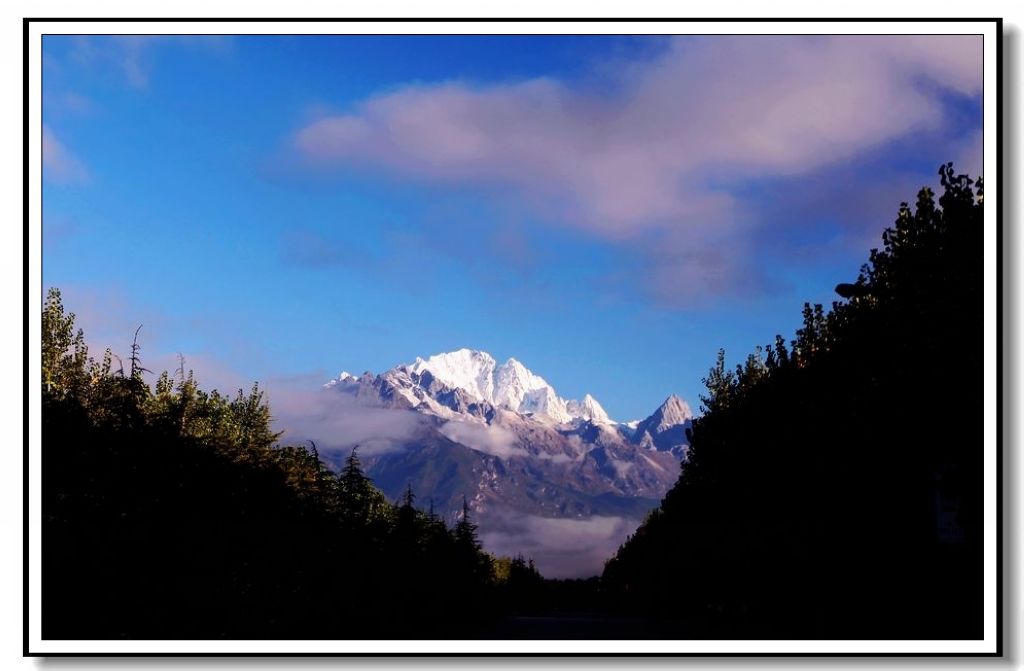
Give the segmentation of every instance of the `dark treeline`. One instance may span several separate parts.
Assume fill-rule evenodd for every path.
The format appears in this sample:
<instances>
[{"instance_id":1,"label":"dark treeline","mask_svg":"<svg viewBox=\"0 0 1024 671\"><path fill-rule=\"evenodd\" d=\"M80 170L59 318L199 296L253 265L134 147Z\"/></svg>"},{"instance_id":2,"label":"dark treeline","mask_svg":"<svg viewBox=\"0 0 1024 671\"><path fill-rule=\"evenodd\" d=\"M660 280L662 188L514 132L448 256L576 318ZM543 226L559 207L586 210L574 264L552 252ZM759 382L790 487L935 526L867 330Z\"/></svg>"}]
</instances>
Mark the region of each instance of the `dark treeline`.
<instances>
[{"instance_id":1,"label":"dark treeline","mask_svg":"<svg viewBox=\"0 0 1024 671\"><path fill-rule=\"evenodd\" d=\"M983 232L981 179L976 184L947 165L939 171L944 191L937 205L929 188L920 191L915 208L902 203L894 226L884 233L882 250L873 250L856 281L835 287L844 300L824 311L820 305L805 305L803 326L789 345L780 337L732 371L726 367L723 352L705 380L704 414L693 425L691 450L681 478L655 511L607 564L601 584L606 600L620 610L659 619L681 637L772 638L978 638L982 636Z\"/></svg>"},{"instance_id":2,"label":"dark treeline","mask_svg":"<svg viewBox=\"0 0 1024 671\"><path fill-rule=\"evenodd\" d=\"M411 489L401 502L390 503L364 474L355 451L337 475L320 461L315 447L279 447L264 394L256 387L233 398L200 389L190 372L163 373L152 388L146 383L137 345L129 361L115 367L109 349L100 362L89 357L82 332L74 329L74 314L65 314L58 290L50 290L43 311L42 508L42 610L44 638L88 639L321 638L472 638L508 609L517 584L535 585L541 577L525 558L497 559L483 552L467 509L452 529L432 513L417 509Z\"/></svg>"}]
</instances>

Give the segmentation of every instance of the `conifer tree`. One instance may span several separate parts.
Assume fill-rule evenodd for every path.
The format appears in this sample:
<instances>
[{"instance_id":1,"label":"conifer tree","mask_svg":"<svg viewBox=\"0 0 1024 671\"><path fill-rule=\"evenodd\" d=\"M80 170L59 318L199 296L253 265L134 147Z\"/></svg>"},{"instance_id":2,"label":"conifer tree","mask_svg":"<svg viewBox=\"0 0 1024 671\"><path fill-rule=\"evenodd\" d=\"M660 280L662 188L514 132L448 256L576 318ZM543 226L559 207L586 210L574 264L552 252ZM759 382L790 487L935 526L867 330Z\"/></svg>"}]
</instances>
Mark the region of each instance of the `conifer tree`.
<instances>
[{"instance_id":1,"label":"conifer tree","mask_svg":"<svg viewBox=\"0 0 1024 671\"><path fill-rule=\"evenodd\" d=\"M717 408L726 406L732 393L735 382L735 375L733 371L727 369L725 363L725 350L721 348L718 352L715 365L711 367L707 376L701 380L709 392L707 396L701 395L701 400L705 410L710 412Z\"/></svg>"},{"instance_id":2,"label":"conifer tree","mask_svg":"<svg viewBox=\"0 0 1024 671\"><path fill-rule=\"evenodd\" d=\"M74 329L75 313L65 314L60 291L53 287L47 292L42 315L42 379L44 391L52 396L57 397L80 391L86 379L86 372L89 359L83 331Z\"/></svg>"},{"instance_id":3,"label":"conifer tree","mask_svg":"<svg viewBox=\"0 0 1024 671\"><path fill-rule=\"evenodd\" d=\"M689 459L675 487L606 565L603 582L623 600L647 614L689 623L685 635L700 627L708 637L968 638L981 635L981 555L982 446L977 428L983 422L982 394L964 394L956 409L957 421L949 422L949 389L979 389L983 379L983 193L980 185L946 165L939 169L943 192L937 208L932 189L922 188L913 207L901 203L893 226L883 233L881 249L872 249L855 282L836 285L840 298L827 313L821 304L803 304L803 322L788 350L780 335L762 367L757 351L733 372L725 369L723 351L705 379L704 415L694 420ZM943 507L959 511L940 525Z\"/></svg>"},{"instance_id":4,"label":"conifer tree","mask_svg":"<svg viewBox=\"0 0 1024 671\"><path fill-rule=\"evenodd\" d=\"M358 449L353 449L337 475L327 469L314 442L309 448L278 445L266 396L257 384L233 397L202 389L182 358L176 375L160 372L152 389L146 382L139 329L122 370L114 371L110 349L99 363L89 358L83 332L75 329L73 314L65 314L58 289L49 291L43 312L43 513L44 635L59 638L234 638L351 637L431 635L439 626L479 624L487 611L485 595L492 586L490 556L483 552L465 500L462 520L451 530L432 510L427 517L415 509L411 485L398 505L392 505L365 473ZM311 569L308 562L294 562L295 556L316 558L318 564L337 568L333 575ZM401 626L393 627L395 603L406 603Z\"/></svg>"},{"instance_id":5,"label":"conifer tree","mask_svg":"<svg viewBox=\"0 0 1024 671\"><path fill-rule=\"evenodd\" d=\"M477 525L471 520L468 502L463 496L463 504L461 517L456 524L454 530L455 539L463 549L470 549L475 552L481 550L481 545L477 537Z\"/></svg>"},{"instance_id":6,"label":"conifer tree","mask_svg":"<svg viewBox=\"0 0 1024 671\"><path fill-rule=\"evenodd\" d=\"M362 526L373 524L387 523L391 517L391 507L382 493L374 487L369 477L364 473L358 454L358 445L351 452L339 477L339 500L342 517L349 525Z\"/></svg>"}]
</instances>

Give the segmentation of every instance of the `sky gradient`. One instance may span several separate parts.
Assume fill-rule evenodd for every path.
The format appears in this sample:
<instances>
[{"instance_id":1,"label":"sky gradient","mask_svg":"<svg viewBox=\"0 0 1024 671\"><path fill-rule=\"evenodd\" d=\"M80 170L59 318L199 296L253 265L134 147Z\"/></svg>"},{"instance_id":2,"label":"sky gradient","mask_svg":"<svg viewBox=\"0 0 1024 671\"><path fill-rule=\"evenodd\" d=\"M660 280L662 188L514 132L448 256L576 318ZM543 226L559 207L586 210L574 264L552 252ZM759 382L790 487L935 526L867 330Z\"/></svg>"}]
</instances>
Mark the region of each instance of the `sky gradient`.
<instances>
[{"instance_id":1,"label":"sky gradient","mask_svg":"<svg viewBox=\"0 0 1024 671\"><path fill-rule=\"evenodd\" d=\"M59 286L94 346L126 351L138 323L148 368L173 367L180 351L205 385L229 389L256 379L270 387L275 409L291 393L312 390L342 370L378 372L421 356L467 347L521 360L567 398L592 393L618 421L643 418L674 392L698 408L702 377L722 346L734 363L778 333L791 338L804 301L830 303L836 282L851 281L903 201L936 180L938 164L949 160L974 175L981 166L981 36L804 37L514 36L315 36L153 37L46 36L43 47L44 287Z\"/></svg>"}]
</instances>

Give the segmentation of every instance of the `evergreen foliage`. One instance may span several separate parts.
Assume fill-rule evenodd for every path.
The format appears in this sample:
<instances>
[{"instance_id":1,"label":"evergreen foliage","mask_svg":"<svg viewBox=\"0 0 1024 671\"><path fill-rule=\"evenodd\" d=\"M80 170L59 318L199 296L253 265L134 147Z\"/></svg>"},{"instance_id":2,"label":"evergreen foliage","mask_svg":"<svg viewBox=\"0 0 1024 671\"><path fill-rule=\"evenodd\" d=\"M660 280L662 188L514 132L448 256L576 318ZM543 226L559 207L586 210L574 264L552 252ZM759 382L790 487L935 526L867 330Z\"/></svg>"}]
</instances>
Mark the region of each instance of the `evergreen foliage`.
<instances>
[{"instance_id":1,"label":"evergreen foliage","mask_svg":"<svg viewBox=\"0 0 1024 671\"><path fill-rule=\"evenodd\" d=\"M231 397L202 390L183 362L175 376L162 372L151 389L145 381L139 339L134 341L129 369L114 369L109 349L98 363L89 357L82 331L74 329L74 315L65 313L58 289L49 290L43 309L43 636L48 638L115 639L464 637L485 626L498 615L492 557L482 551L467 509L455 529L414 508L411 488L401 505L391 505L366 475L355 449L337 476L321 462L316 446L280 446L263 390L256 385Z\"/></svg>"},{"instance_id":2,"label":"evergreen foliage","mask_svg":"<svg viewBox=\"0 0 1024 671\"><path fill-rule=\"evenodd\" d=\"M621 609L675 622L674 636L758 638L977 638L982 632L982 369L982 183L955 173L949 163L939 170L944 191L936 205L931 189L921 189L914 209L905 203L854 282L836 287L843 298L826 312L821 305L804 305L803 324L788 347L780 335L773 343L730 372L722 351L705 379L704 415L694 421L689 458L681 477L656 510L606 565L602 584Z\"/></svg>"}]
</instances>

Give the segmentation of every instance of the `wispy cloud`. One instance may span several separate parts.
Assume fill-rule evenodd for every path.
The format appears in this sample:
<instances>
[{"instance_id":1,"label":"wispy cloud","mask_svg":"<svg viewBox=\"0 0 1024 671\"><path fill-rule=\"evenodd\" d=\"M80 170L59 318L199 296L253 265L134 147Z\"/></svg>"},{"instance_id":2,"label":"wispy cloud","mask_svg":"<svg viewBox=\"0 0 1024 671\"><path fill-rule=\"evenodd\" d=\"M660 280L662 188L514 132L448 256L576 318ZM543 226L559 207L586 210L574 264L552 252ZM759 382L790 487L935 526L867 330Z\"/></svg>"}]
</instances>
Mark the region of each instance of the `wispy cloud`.
<instances>
[{"instance_id":1,"label":"wispy cloud","mask_svg":"<svg viewBox=\"0 0 1024 671\"><path fill-rule=\"evenodd\" d=\"M515 434L501 427L458 421L448 421L440 430L443 435L474 450L504 459L529 456L529 452L519 445Z\"/></svg>"},{"instance_id":2,"label":"wispy cloud","mask_svg":"<svg viewBox=\"0 0 1024 671\"><path fill-rule=\"evenodd\" d=\"M94 115L101 109L96 101L91 98L76 92L69 90L65 91L44 93L43 104L44 114L49 118L56 116L64 116L85 117Z\"/></svg>"},{"instance_id":3,"label":"wispy cloud","mask_svg":"<svg viewBox=\"0 0 1024 671\"><path fill-rule=\"evenodd\" d=\"M976 36L754 36L675 39L658 59L617 66L610 95L547 78L492 86L473 86L459 82L408 86L366 99L349 113L325 116L307 125L294 136L295 148L313 164L370 166L411 179L444 185L472 184L513 193L551 220L593 237L638 250L645 259L647 291L688 302L711 296L745 292L764 283L749 263L756 251L751 239L759 219L737 193L744 180L802 175L845 162L916 132L946 133L945 97L978 95L981 87L981 38Z\"/></svg>"},{"instance_id":4,"label":"wispy cloud","mask_svg":"<svg viewBox=\"0 0 1024 671\"><path fill-rule=\"evenodd\" d=\"M285 431L282 441L292 444L308 440L314 440L321 451L346 451L358 446L362 455L372 456L399 451L408 447L425 428L427 421L423 415L410 411L373 407L346 394L312 388L307 384L302 387L271 381L268 387L277 426Z\"/></svg>"},{"instance_id":5,"label":"wispy cloud","mask_svg":"<svg viewBox=\"0 0 1024 671\"><path fill-rule=\"evenodd\" d=\"M144 89L149 83L149 68L147 46L153 43L154 38L128 35L104 36L90 36L83 35L75 37L70 56L71 60L79 66L91 69L108 69L117 73L118 78L134 88Z\"/></svg>"},{"instance_id":6,"label":"wispy cloud","mask_svg":"<svg viewBox=\"0 0 1024 671\"><path fill-rule=\"evenodd\" d=\"M481 528L487 528L480 536L485 549L498 555L513 556L520 554L533 558L539 570L546 578L579 578L598 575L602 572L604 561L612 556L630 533L634 532L639 525L639 520L613 516L598 516L577 519L553 518L521 514L505 509L496 509L480 520Z\"/></svg>"},{"instance_id":7,"label":"wispy cloud","mask_svg":"<svg viewBox=\"0 0 1024 671\"><path fill-rule=\"evenodd\" d=\"M149 86L156 58L154 47L163 44L175 44L194 49L201 49L213 53L225 53L229 51L232 40L230 36L210 35L173 36L125 35L83 35L74 37L74 43L69 55L71 60L80 67L113 73L115 78L136 89L145 89Z\"/></svg>"},{"instance_id":8,"label":"wispy cloud","mask_svg":"<svg viewBox=\"0 0 1024 671\"><path fill-rule=\"evenodd\" d=\"M44 124L42 140L42 154L44 175L54 182L65 184L83 183L89 181L89 173L84 163L65 146L48 126Z\"/></svg>"}]
</instances>

